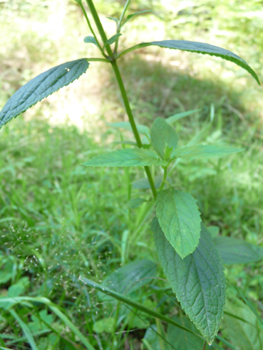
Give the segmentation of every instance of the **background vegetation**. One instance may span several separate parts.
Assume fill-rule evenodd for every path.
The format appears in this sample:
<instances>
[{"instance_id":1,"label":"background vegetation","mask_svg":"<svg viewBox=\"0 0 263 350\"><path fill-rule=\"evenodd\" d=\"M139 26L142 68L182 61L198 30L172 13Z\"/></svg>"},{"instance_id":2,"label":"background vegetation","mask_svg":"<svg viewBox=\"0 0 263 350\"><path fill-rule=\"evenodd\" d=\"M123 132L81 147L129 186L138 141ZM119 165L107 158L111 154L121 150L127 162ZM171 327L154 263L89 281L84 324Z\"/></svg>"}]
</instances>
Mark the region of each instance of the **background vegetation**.
<instances>
[{"instance_id":1,"label":"background vegetation","mask_svg":"<svg viewBox=\"0 0 263 350\"><path fill-rule=\"evenodd\" d=\"M140 259L148 259L156 263L156 253L148 221L144 219L146 203L136 209L123 205L143 191L136 181L132 190L128 183L144 177L143 171L85 168L80 165L92 156L120 146L113 143L121 140L120 132L110 128L107 122L127 120L113 78L106 64L92 63L87 73L75 83L53 95L4 127L0 135L0 225L1 235L0 269L1 296L26 295L32 297L46 297L59 307L96 349L164 349L150 329L145 333L149 325L156 322L122 307L100 299L95 291L91 291L78 281L79 274L100 282L122 265ZM246 149L243 153L220 160L195 160L191 164L182 162L178 166L176 181L178 188L192 193L198 200L204 222L208 225L218 226L220 235L238 238L263 246L263 163L263 133L262 90L246 72L223 60L204 56L154 48L148 48L128 55L120 61L121 67L137 121L151 124L156 116L167 117L178 112L194 109L201 110L177 123L177 130L183 145L195 135L205 142L223 142ZM80 57L91 57L96 54L96 48L83 43L83 38L89 34L79 9L73 1L28 0L0 1L0 30L1 36L0 59L0 109L18 88L36 75L52 66ZM246 60L263 80L263 1L255 0L212 1L208 0L181 1L173 0L132 0L130 12L152 8L154 13L141 16L127 24L127 32L121 37L121 46L125 47L132 43L169 38L202 41L230 49ZM34 335L38 349L83 349L72 329L40 303L17 306L16 311ZM263 268L260 262L247 265L228 265L225 271L229 284L228 296L233 299L236 292L230 285L238 286L254 303L259 312L263 313ZM158 265L157 279L153 279L133 295L135 299L171 317L182 313ZM17 319L7 309L0 313L0 344L11 349L31 348ZM262 349L262 344L254 345L250 331L237 320L225 317L220 334L241 349ZM109 34L113 34L115 23L105 16L119 17L124 1L95 1ZM244 305L236 304L231 311L257 324L255 317ZM156 328L160 334L167 329L157 322ZM235 337L237 331L243 337L239 344ZM98 321L108 322L106 332ZM235 332L229 328L229 323L235 324Z\"/></svg>"}]
</instances>

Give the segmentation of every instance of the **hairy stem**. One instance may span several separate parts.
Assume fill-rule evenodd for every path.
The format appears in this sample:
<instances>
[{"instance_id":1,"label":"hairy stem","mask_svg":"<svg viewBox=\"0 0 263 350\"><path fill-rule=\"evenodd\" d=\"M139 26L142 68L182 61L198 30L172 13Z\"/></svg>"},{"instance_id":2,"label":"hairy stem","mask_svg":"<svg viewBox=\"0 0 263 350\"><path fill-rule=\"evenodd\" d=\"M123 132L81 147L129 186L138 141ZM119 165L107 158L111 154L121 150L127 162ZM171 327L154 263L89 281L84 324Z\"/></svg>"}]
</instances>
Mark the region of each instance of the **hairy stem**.
<instances>
[{"instance_id":1,"label":"hairy stem","mask_svg":"<svg viewBox=\"0 0 263 350\"><path fill-rule=\"evenodd\" d=\"M119 69L115 58L111 48L109 44L106 44L107 40L107 37L97 12L95 8L92 0L86 0L91 12L93 18L99 32L108 54L110 56L111 60L112 67L121 93L125 108L127 114L138 146L140 148L142 147L142 143L140 137L133 115L129 102L126 91ZM149 167L146 165L145 170L154 198L157 198L157 193L151 172Z\"/></svg>"}]
</instances>

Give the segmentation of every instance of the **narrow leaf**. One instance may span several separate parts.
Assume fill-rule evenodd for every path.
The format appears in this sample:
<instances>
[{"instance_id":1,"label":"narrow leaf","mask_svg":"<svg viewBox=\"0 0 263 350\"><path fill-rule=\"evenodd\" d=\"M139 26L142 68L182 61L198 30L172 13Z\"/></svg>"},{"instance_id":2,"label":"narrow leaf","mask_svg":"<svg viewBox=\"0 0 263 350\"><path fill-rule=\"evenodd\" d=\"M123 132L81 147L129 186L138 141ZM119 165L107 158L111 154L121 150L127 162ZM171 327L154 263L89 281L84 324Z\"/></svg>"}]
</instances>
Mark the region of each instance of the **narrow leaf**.
<instances>
[{"instance_id":1,"label":"narrow leaf","mask_svg":"<svg viewBox=\"0 0 263 350\"><path fill-rule=\"evenodd\" d=\"M54 306L51 302L47 304L52 311L66 324L69 328L79 339L84 345L87 349L91 350L95 350L93 346L91 345L86 336L83 335L79 330L56 306Z\"/></svg>"},{"instance_id":2,"label":"narrow leaf","mask_svg":"<svg viewBox=\"0 0 263 350\"><path fill-rule=\"evenodd\" d=\"M200 213L196 204L196 201L190 194L171 189L158 192L156 213L161 227L167 239L179 255L184 258L195 250L198 245L201 230L200 223L201 225Z\"/></svg>"},{"instance_id":3,"label":"narrow leaf","mask_svg":"<svg viewBox=\"0 0 263 350\"><path fill-rule=\"evenodd\" d=\"M229 264L246 263L255 262L263 259L263 248L259 246L251 244L242 240L228 237L219 236L214 239L216 246L223 260L224 264Z\"/></svg>"},{"instance_id":4,"label":"narrow leaf","mask_svg":"<svg viewBox=\"0 0 263 350\"><path fill-rule=\"evenodd\" d=\"M14 317L22 329L28 342L33 350L38 350L38 349L35 342L32 334L28 326L27 325L19 316L15 311L16 310L10 310L11 315Z\"/></svg>"},{"instance_id":5,"label":"narrow leaf","mask_svg":"<svg viewBox=\"0 0 263 350\"><path fill-rule=\"evenodd\" d=\"M107 44L111 45L111 44L115 43L122 34L121 33L117 33L115 34L110 38L107 40Z\"/></svg>"},{"instance_id":6,"label":"narrow leaf","mask_svg":"<svg viewBox=\"0 0 263 350\"><path fill-rule=\"evenodd\" d=\"M176 150L172 152L171 156L173 157L180 158L201 157L219 157L226 156L230 154L240 152L244 149L240 149L223 145L195 145L193 146L188 146L180 148L177 148Z\"/></svg>"},{"instance_id":7,"label":"narrow leaf","mask_svg":"<svg viewBox=\"0 0 263 350\"><path fill-rule=\"evenodd\" d=\"M190 115L198 112L202 110L200 109L196 109L198 110L192 110L184 112L179 113L172 116L166 119L166 122L171 125L172 124L178 120L182 118L186 117Z\"/></svg>"},{"instance_id":8,"label":"narrow leaf","mask_svg":"<svg viewBox=\"0 0 263 350\"><path fill-rule=\"evenodd\" d=\"M112 127L118 128L122 128L124 129L132 132L132 130L131 126L129 122L118 122L114 123L108 123L107 125L111 126ZM136 126L138 130L139 133L144 135L148 137L150 137L150 131L148 127L140 124L136 124Z\"/></svg>"},{"instance_id":9,"label":"narrow leaf","mask_svg":"<svg viewBox=\"0 0 263 350\"><path fill-rule=\"evenodd\" d=\"M207 342L211 344L218 331L223 313L225 298L225 281L222 264L218 253L213 244L212 240L208 231L202 225L201 238L198 246L194 253L183 259L176 253L171 245L167 240L156 218L155 218L152 224L157 251L162 266L176 296L182 307L200 332L206 338Z\"/></svg>"},{"instance_id":10,"label":"narrow leaf","mask_svg":"<svg viewBox=\"0 0 263 350\"><path fill-rule=\"evenodd\" d=\"M84 38L84 42L87 43L91 43L97 46L98 48L99 46L96 40L93 36L87 36Z\"/></svg>"},{"instance_id":11,"label":"narrow leaf","mask_svg":"<svg viewBox=\"0 0 263 350\"><path fill-rule=\"evenodd\" d=\"M68 62L52 68L36 77L20 88L8 101L0 113L0 128L13 118L24 112L32 106L61 88L68 85L78 78L84 73L86 72L89 66L87 59L81 59L69 62Z\"/></svg>"},{"instance_id":12,"label":"narrow leaf","mask_svg":"<svg viewBox=\"0 0 263 350\"><path fill-rule=\"evenodd\" d=\"M156 118L151 128L150 134L151 136L152 145L154 149L159 155L160 157L164 159L165 157L165 150L167 146L173 150L175 150L177 146L177 143L178 139L174 129L168 124L167 124L165 120L161 118Z\"/></svg>"},{"instance_id":13,"label":"narrow leaf","mask_svg":"<svg viewBox=\"0 0 263 350\"><path fill-rule=\"evenodd\" d=\"M123 22L122 27L130 20L134 17L142 14L149 13L153 13L153 11L151 10L141 10L143 11L139 11L135 13L128 15L126 20Z\"/></svg>"},{"instance_id":14,"label":"narrow leaf","mask_svg":"<svg viewBox=\"0 0 263 350\"><path fill-rule=\"evenodd\" d=\"M236 64L244 69L252 75L260 86L260 83L257 75L251 67L241 58L232 52L228 50L212 45L204 43L198 42L179 40L165 40L163 41L155 41L146 43L142 43L123 51L119 56L120 57L133 50L149 46L158 46L164 48L174 49L184 51L194 52L202 54L207 54L213 56L219 57L225 60L230 61Z\"/></svg>"},{"instance_id":15,"label":"narrow leaf","mask_svg":"<svg viewBox=\"0 0 263 350\"><path fill-rule=\"evenodd\" d=\"M93 158L87 162L83 164L84 166L115 167L143 166L158 165L164 165L167 163L159 158L154 152L143 149L135 148L133 149L123 149L111 152L105 153Z\"/></svg>"}]
</instances>

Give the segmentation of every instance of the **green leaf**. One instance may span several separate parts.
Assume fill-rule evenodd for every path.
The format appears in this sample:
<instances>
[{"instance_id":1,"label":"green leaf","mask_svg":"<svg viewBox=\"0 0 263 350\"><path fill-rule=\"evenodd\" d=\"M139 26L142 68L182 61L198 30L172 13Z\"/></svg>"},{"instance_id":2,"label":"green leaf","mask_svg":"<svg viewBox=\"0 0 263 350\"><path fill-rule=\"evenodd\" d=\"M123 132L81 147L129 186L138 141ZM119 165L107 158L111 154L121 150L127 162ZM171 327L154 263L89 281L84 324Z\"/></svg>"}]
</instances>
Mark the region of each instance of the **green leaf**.
<instances>
[{"instance_id":1,"label":"green leaf","mask_svg":"<svg viewBox=\"0 0 263 350\"><path fill-rule=\"evenodd\" d=\"M120 21L116 18L112 17L107 17L105 18L115 21L118 25L118 21Z\"/></svg>"},{"instance_id":2,"label":"green leaf","mask_svg":"<svg viewBox=\"0 0 263 350\"><path fill-rule=\"evenodd\" d=\"M35 332L41 331L46 329L46 324L50 325L53 323L54 319L53 315L49 315L47 312L47 310L41 310L39 313L39 318L34 315L32 315L32 322L28 323L28 327L29 327L32 333L37 333ZM41 322L42 319L45 322Z\"/></svg>"},{"instance_id":3,"label":"green leaf","mask_svg":"<svg viewBox=\"0 0 263 350\"><path fill-rule=\"evenodd\" d=\"M184 112L179 113L172 116L166 119L166 122L171 125L172 124L178 120L182 118L186 117L197 112L201 111L201 109L196 109L198 110L192 110Z\"/></svg>"},{"instance_id":4,"label":"green leaf","mask_svg":"<svg viewBox=\"0 0 263 350\"><path fill-rule=\"evenodd\" d=\"M158 157L154 152L143 149L135 148L133 149L123 149L111 152L105 153L93 158L87 162L81 165L87 166L110 167L122 167L139 166L162 165L166 165L166 162L158 158Z\"/></svg>"},{"instance_id":5,"label":"green leaf","mask_svg":"<svg viewBox=\"0 0 263 350\"><path fill-rule=\"evenodd\" d=\"M22 277L17 283L13 285L8 288L8 296L11 297L15 297L25 293L30 284L29 279L28 277Z\"/></svg>"},{"instance_id":6,"label":"green leaf","mask_svg":"<svg viewBox=\"0 0 263 350\"><path fill-rule=\"evenodd\" d=\"M132 208L136 208L140 206L142 204L146 202L146 200L142 198L135 198L133 199L132 199L127 203L128 207Z\"/></svg>"},{"instance_id":7,"label":"green leaf","mask_svg":"<svg viewBox=\"0 0 263 350\"><path fill-rule=\"evenodd\" d=\"M153 277L155 277L157 268L156 263L149 260L144 259L142 260L135 261L124 266L116 270L111 274L103 281L102 285L109 288L113 291L117 291L122 294L128 295L144 286L144 285L149 283ZM103 299L106 297L99 296Z\"/></svg>"},{"instance_id":8,"label":"green leaf","mask_svg":"<svg viewBox=\"0 0 263 350\"><path fill-rule=\"evenodd\" d=\"M173 157L180 158L201 157L219 157L226 156L230 154L240 152L244 149L240 149L223 145L196 145L194 146L188 146L180 148L178 148L174 151L172 152L171 156Z\"/></svg>"},{"instance_id":9,"label":"green leaf","mask_svg":"<svg viewBox=\"0 0 263 350\"><path fill-rule=\"evenodd\" d=\"M219 232L219 227L217 226L211 226L207 227L207 228L210 233L213 239L214 238L217 236L218 236Z\"/></svg>"},{"instance_id":10,"label":"green leaf","mask_svg":"<svg viewBox=\"0 0 263 350\"><path fill-rule=\"evenodd\" d=\"M246 263L255 262L263 259L263 248L259 246L248 243L242 240L228 237L219 236L214 239L216 246L223 260L224 264L229 264Z\"/></svg>"},{"instance_id":11,"label":"green leaf","mask_svg":"<svg viewBox=\"0 0 263 350\"><path fill-rule=\"evenodd\" d=\"M160 346L159 337L158 332L157 334L157 329L156 325L151 325L147 330L142 341L143 341L146 346L148 346L147 349L152 350L162 350Z\"/></svg>"},{"instance_id":12,"label":"green leaf","mask_svg":"<svg viewBox=\"0 0 263 350\"><path fill-rule=\"evenodd\" d=\"M68 62L52 68L36 77L20 88L8 101L0 113L0 128L13 118L24 112L35 104L61 88L68 85L72 82L80 77L84 73L85 73L89 66L87 59L80 59L74 61Z\"/></svg>"},{"instance_id":13,"label":"green leaf","mask_svg":"<svg viewBox=\"0 0 263 350\"><path fill-rule=\"evenodd\" d=\"M196 204L196 201L190 194L172 189L168 189L158 193L157 198L157 202L156 213L161 227L167 239L179 255L184 258L195 250L198 245L201 230L200 225L201 221L200 217L200 213Z\"/></svg>"},{"instance_id":14,"label":"green leaf","mask_svg":"<svg viewBox=\"0 0 263 350\"><path fill-rule=\"evenodd\" d=\"M121 33L117 33L115 34L110 38L107 40L107 44L111 45L111 44L115 43L122 34Z\"/></svg>"},{"instance_id":15,"label":"green leaf","mask_svg":"<svg viewBox=\"0 0 263 350\"><path fill-rule=\"evenodd\" d=\"M200 332L206 339L208 343L212 343L218 331L223 313L225 298L225 280L221 260L208 231L202 226L201 236L199 244L194 253L183 259L176 253L171 245L166 239L156 217L152 224L157 251L161 264L175 294L182 307Z\"/></svg>"},{"instance_id":16,"label":"green leaf","mask_svg":"<svg viewBox=\"0 0 263 350\"><path fill-rule=\"evenodd\" d=\"M167 146L173 150L176 149L178 139L174 129L168 124L167 124L165 120L161 118L156 118L151 128L150 134L151 136L152 145L154 149L159 155L160 157L164 159L165 157L165 150Z\"/></svg>"},{"instance_id":17,"label":"green leaf","mask_svg":"<svg viewBox=\"0 0 263 350\"><path fill-rule=\"evenodd\" d=\"M123 22L122 27L130 20L134 17L145 13L153 13L153 11L151 10L141 10L143 11L139 11L135 13L128 15L125 21Z\"/></svg>"},{"instance_id":18,"label":"green leaf","mask_svg":"<svg viewBox=\"0 0 263 350\"><path fill-rule=\"evenodd\" d=\"M94 323L93 328L94 331L98 333L106 332L107 333L111 333L114 331L115 319L112 317L108 317L110 318L103 318L103 319L98 321Z\"/></svg>"},{"instance_id":19,"label":"green leaf","mask_svg":"<svg viewBox=\"0 0 263 350\"><path fill-rule=\"evenodd\" d=\"M16 265L15 259L11 256L9 256L5 257L0 255L0 284L8 282L10 279L14 279L16 275L17 266Z\"/></svg>"},{"instance_id":20,"label":"green leaf","mask_svg":"<svg viewBox=\"0 0 263 350\"><path fill-rule=\"evenodd\" d=\"M246 297L241 290L237 287L234 288L238 291L238 292L240 296L246 304L256 317L263 327L263 320L260 316L255 307L253 303L247 298Z\"/></svg>"},{"instance_id":21,"label":"green leaf","mask_svg":"<svg viewBox=\"0 0 263 350\"><path fill-rule=\"evenodd\" d=\"M213 56L219 57L225 60L230 61L236 64L244 69L252 75L260 86L260 83L257 75L251 67L241 58L235 54L228 50L212 45L204 43L198 42L179 40L165 40L163 41L156 41L145 43L141 43L128 49L127 49L120 53L119 57L120 57L131 51L145 47L150 46L158 46L164 48L174 49L183 51L194 52L202 54L207 54Z\"/></svg>"},{"instance_id":22,"label":"green leaf","mask_svg":"<svg viewBox=\"0 0 263 350\"><path fill-rule=\"evenodd\" d=\"M42 303L46 305L65 323L69 328L80 340L88 350L95 350L94 348L89 342L86 336L85 337L64 314L59 310L55 304L52 304L50 300L46 298L42 297L30 297L25 296L21 297L0 297L0 308L7 309L17 304L24 305L28 307L30 307L30 306L29 302L36 303ZM10 312L14 312L14 310L10 310Z\"/></svg>"},{"instance_id":23,"label":"green leaf","mask_svg":"<svg viewBox=\"0 0 263 350\"><path fill-rule=\"evenodd\" d=\"M16 310L10 310L11 315L13 316L22 329L26 337L28 342L33 350L37 350L38 349L35 342L32 334L28 326L19 316L15 311Z\"/></svg>"},{"instance_id":24,"label":"green leaf","mask_svg":"<svg viewBox=\"0 0 263 350\"><path fill-rule=\"evenodd\" d=\"M129 122L118 122L114 123L108 123L106 124L112 127L118 128L122 128L124 129L132 132L132 130L131 126ZM136 126L138 130L139 133L144 135L148 137L150 137L150 131L148 127L140 124L136 124Z\"/></svg>"},{"instance_id":25,"label":"green leaf","mask_svg":"<svg viewBox=\"0 0 263 350\"><path fill-rule=\"evenodd\" d=\"M167 323L191 333L192 333L203 339L200 335L185 327L171 319L153 310L153 308L149 308L140 303L137 302L132 299L127 297L108 288L104 286L102 286L80 275L79 279L85 284L91 287L92 288L94 288L102 293L133 307L145 313L150 316L157 318Z\"/></svg>"},{"instance_id":26,"label":"green leaf","mask_svg":"<svg viewBox=\"0 0 263 350\"><path fill-rule=\"evenodd\" d=\"M91 43L95 45L99 48L99 46L96 40L93 36L87 36L84 38L84 42L87 43Z\"/></svg>"},{"instance_id":27,"label":"green leaf","mask_svg":"<svg viewBox=\"0 0 263 350\"><path fill-rule=\"evenodd\" d=\"M141 178L143 179L134 180L136 181L132 182L132 187L135 189L150 189L151 187L148 178ZM161 185L163 178L162 176L156 176L154 179L154 181L156 189L158 189Z\"/></svg>"},{"instance_id":28,"label":"green leaf","mask_svg":"<svg viewBox=\"0 0 263 350\"><path fill-rule=\"evenodd\" d=\"M171 325L168 326L167 338L168 342L174 345L176 349L181 350L179 349L190 350L199 350L203 349L204 343L204 341L195 335L185 331L181 329L179 329ZM180 316L182 317L174 316L173 320L196 333L198 332L196 328L192 322L185 316Z\"/></svg>"},{"instance_id":29,"label":"green leaf","mask_svg":"<svg viewBox=\"0 0 263 350\"><path fill-rule=\"evenodd\" d=\"M226 307L226 311L230 312L248 321L246 323L242 321L229 316L226 314L224 317L223 323L224 331L227 335L230 341L237 346L240 350L262 350L263 346L263 331L258 320L249 309L249 308L240 301L236 300L231 300L233 301L227 303Z\"/></svg>"}]
</instances>

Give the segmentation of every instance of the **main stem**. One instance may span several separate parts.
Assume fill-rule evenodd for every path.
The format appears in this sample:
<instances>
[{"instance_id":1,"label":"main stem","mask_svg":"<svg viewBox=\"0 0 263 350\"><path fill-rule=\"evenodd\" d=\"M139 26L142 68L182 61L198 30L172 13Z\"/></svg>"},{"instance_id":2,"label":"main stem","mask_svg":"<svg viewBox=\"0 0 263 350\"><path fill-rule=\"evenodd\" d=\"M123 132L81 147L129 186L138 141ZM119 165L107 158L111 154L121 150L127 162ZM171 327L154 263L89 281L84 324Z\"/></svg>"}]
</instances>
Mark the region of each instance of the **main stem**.
<instances>
[{"instance_id":1,"label":"main stem","mask_svg":"<svg viewBox=\"0 0 263 350\"><path fill-rule=\"evenodd\" d=\"M136 125L134 119L130 106L126 91L116 60L112 60L111 63L118 84L122 97L126 111L127 114L137 143L138 147L142 148L142 144L138 130ZM155 186L150 169L148 166L144 166L145 170L152 192L155 199L157 196L157 192Z\"/></svg>"},{"instance_id":2,"label":"main stem","mask_svg":"<svg viewBox=\"0 0 263 350\"><path fill-rule=\"evenodd\" d=\"M124 104L133 132L135 138L138 146L140 149L143 146L140 137L134 118L129 102L124 84L115 58L110 45L106 44L107 40L107 37L99 17L95 8L92 0L86 0L91 12L93 18L99 32L108 54L112 60L110 62L112 66L122 97ZM157 196L157 192L155 186L149 166L144 166L145 170L154 198L158 197Z\"/></svg>"}]
</instances>

